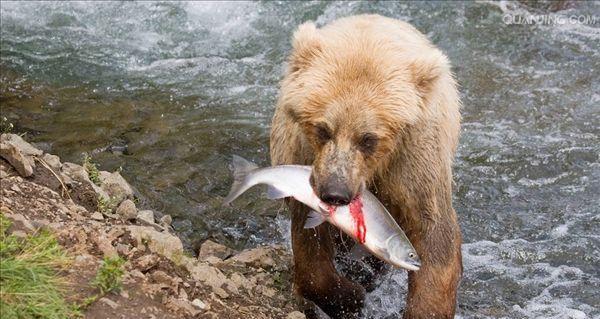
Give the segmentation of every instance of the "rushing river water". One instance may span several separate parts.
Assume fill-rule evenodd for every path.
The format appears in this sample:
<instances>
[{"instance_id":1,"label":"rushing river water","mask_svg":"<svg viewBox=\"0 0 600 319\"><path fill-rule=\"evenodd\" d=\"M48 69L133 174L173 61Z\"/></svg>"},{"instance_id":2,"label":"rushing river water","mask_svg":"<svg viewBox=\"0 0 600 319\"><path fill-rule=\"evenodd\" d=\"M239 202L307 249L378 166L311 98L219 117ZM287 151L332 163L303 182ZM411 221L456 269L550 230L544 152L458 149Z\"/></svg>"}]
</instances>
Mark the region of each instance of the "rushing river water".
<instances>
[{"instance_id":1,"label":"rushing river water","mask_svg":"<svg viewBox=\"0 0 600 319\"><path fill-rule=\"evenodd\" d=\"M220 199L227 193L231 180L228 163L233 153L267 165L269 127L292 30L303 21L313 20L322 25L338 17L360 13L379 13L411 22L449 55L460 84L464 104L462 137L455 165L455 205L464 234L464 276L458 297L460 318L600 318L600 56L600 4L591 2L560 5L545 2L532 7L516 3L461 3L427 2L413 3L297 2L223 3L81 2L63 3L1 2L0 95L2 114L32 141L67 160L79 162L83 152L90 153L103 170L123 169L123 174L139 192L143 205L173 215L175 229L184 236L190 249L209 236L241 248L265 242L289 242L289 219L283 204L262 199L258 191L244 195L232 208L220 208ZM393 317L402 311L406 282L404 271L392 272L380 287L368 296L367 317L375 318ZM554 22L526 23L531 15L551 17Z\"/></svg>"}]
</instances>

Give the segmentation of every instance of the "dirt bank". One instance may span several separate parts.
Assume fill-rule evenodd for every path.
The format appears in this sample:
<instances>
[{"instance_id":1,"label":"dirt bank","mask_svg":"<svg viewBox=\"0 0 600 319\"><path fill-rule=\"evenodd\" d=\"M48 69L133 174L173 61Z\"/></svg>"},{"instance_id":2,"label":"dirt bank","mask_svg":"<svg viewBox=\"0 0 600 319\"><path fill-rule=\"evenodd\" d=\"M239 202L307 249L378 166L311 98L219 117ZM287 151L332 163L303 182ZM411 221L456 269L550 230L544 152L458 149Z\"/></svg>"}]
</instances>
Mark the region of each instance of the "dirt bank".
<instances>
[{"instance_id":1,"label":"dirt bank","mask_svg":"<svg viewBox=\"0 0 600 319\"><path fill-rule=\"evenodd\" d=\"M184 251L181 242L170 226L171 218L167 214L156 221L152 210L139 210L131 187L118 172L97 171L91 161L81 165L73 163L62 163L58 156L45 153L13 134L3 134L0 138L0 212L13 222L9 233L24 237L43 229L51 230L72 259L72 264L64 275L67 280L65 297L71 303L79 306L84 318L305 318L297 309L291 286L290 252L286 248L278 246L264 246L238 252L212 241L204 242L196 258L192 253ZM122 289L102 295L92 283L105 258L122 258L125 262Z\"/></svg>"}]
</instances>

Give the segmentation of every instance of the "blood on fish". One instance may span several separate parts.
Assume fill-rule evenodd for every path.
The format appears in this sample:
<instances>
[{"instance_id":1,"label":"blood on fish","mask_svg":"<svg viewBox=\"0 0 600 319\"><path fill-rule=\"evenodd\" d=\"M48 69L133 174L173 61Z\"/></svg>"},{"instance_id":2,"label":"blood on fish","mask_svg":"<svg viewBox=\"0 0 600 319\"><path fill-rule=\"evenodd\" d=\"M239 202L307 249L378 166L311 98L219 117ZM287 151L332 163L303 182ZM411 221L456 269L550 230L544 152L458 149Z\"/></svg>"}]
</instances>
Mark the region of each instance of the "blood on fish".
<instances>
[{"instance_id":1,"label":"blood on fish","mask_svg":"<svg viewBox=\"0 0 600 319\"><path fill-rule=\"evenodd\" d=\"M328 210L330 215L333 215L335 212L337 207L332 205L328 205L327 208Z\"/></svg>"},{"instance_id":2,"label":"blood on fish","mask_svg":"<svg viewBox=\"0 0 600 319\"><path fill-rule=\"evenodd\" d=\"M358 195L354 200L352 200L349 206L351 215L355 222L355 235L358 240L360 244L364 244L366 235L366 228L365 224L363 211L362 209L363 205L361 200Z\"/></svg>"}]
</instances>

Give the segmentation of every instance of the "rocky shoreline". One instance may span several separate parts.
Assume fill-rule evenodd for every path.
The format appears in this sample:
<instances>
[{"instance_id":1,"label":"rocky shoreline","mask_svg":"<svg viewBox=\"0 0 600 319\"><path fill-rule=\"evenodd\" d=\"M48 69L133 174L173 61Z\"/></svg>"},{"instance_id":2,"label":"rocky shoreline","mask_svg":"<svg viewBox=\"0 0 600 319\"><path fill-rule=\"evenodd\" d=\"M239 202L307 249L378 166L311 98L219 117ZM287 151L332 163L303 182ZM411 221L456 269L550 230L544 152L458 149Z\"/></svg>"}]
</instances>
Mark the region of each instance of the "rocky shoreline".
<instances>
[{"instance_id":1,"label":"rocky shoreline","mask_svg":"<svg viewBox=\"0 0 600 319\"><path fill-rule=\"evenodd\" d=\"M123 288L120 292L105 295L86 306L82 312L85 318L231 318L281 318L296 319L305 318L293 296L291 281L291 254L287 248L273 245L238 251L209 240L203 243L196 258L184 250L182 243L170 226L171 216L165 215L156 221L153 210L138 210L132 188L118 172L98 171L93 164L84 161L83 165L61 161L58 156L45 153L14 134L1 134L0 139L0 212L14 223L9 230L11 234L24 237L43 228L51 230L72 258L71 267L64 275L67 280L67 301L78 305L98 293L90 283L105 258L120 257L126 261L124 265Z\"/></svg>"}]
</instances>

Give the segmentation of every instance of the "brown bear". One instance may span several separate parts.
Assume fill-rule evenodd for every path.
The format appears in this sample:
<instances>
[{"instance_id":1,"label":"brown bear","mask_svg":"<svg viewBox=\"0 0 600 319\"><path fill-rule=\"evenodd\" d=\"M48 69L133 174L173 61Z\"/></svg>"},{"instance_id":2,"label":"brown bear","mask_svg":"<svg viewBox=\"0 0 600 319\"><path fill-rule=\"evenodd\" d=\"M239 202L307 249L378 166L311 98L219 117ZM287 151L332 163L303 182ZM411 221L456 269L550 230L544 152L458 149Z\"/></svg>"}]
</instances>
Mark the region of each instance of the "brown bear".
<instances>
[{"instance_id":1,"label":"brown bear","mask_svg":"<svg viewBox=\"0 0 600 319\"><path fill-rule=\"evenodd\" d=\"M311 184L316 194L325 202L335 205L347 205L365 186L378 197L405 231L419 254L423 265L419 271L409 273L409 286L404 318L454 318L457 288L462 274L461 233L452 204L452 164L460 131L459 97L448 59L423 34L407 23L376 15L360 15L340 19L318 30L312 22L302 24L294 34L292 50L273 119L270 144L272 165L297 164L313 165ZM302 204L289 199L292 218L292 242L294 258L294 286L297 293L316 304L332 318L353 318L359 315L364 302L365 288L349 280L338 273L333 262L337 240L331 226L323 224L314 229L303 229L308 211Z\"/></svg>"}]
</instances>

